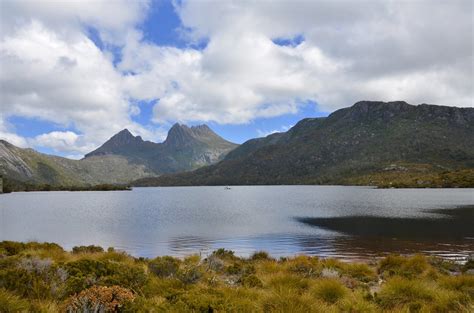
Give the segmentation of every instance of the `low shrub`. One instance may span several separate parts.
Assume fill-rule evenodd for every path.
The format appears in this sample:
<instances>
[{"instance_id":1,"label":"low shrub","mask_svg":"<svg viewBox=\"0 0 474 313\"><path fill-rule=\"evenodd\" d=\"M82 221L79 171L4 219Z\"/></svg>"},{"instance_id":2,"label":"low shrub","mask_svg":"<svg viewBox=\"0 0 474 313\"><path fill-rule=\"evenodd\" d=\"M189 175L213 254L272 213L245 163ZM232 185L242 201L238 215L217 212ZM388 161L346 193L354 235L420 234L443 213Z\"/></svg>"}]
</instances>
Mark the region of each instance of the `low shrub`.
<instances>
[{"instance_id":1,"label":"low shrub","mask_svg":"<svg viewBox=\"0 0 474 313\"><path fill-rule=\"evenodd\" d=\"M9 241L2 241L0 244L0 255L4 254L8 256L16 255L26 250L43 250L49 252L54 252L52 251L61 252L65 252L60 245L53 243L47 243L29 242L25 243Z\"/></svg>"},{"instance_id":2,"label":"low shrub","mask_svg":"<svg viewBox=\"0 0 474 313\"><path fill-rule=\"evenodd\" d=\"M212 252L212 255L216 256L222 259L235 259L234 251L230 250L227 250L223 248L220 248Z\"/></svg>"},{"instance_id":3,"label":"low shrub","mask_svg":"<svg viewBox=\"0 0 474 313\"><path fill-rule=\"evenodd\" d=\"M102 247L93 245L88 245L90 246L76 246L72 248L72 252L73 254L88 253L100 253L104 252L104 249Z\"/></svg>"},{"instance_id":4,"label":"low shrub","mask_svg":"<svg viewBox=\"0 0 474 313\"><path fill-rule=\"evenodd\" d=\"M200 280L200 279L203 275L203 274L199 266L194 264L187 264L180 268L180 269L178 273L178 277L183 283L187 284L191 284L195 283Z\"/></svg>"},{"instance_id":5,"label":"low shrub","mask_svg":"<svg viewBox=\"0 0 474 313\"><path fill-rule=\"evenodd\" d=\"M165 257L158 257L150 261L148 266L149 266L150 271L159 277L171 277L176 276L177 273L180 265L180 261L178 259L167 256L163 256Z\"/></svg>"},{"instance_id":6,"label":"low shrub","mask_svg":"<svg viewBox=\"0 0 474 313\"><path fill-rule=\"evenodd\" d=\"M105 286L95 286L82 291L78 294L70 297L65 304L65 310L70 313L75 312L79 313L86 312L116 312L118 311L129 302L132 302L135 298L134 294L129 290L118 286L113 286L109 287Z\"/></svg>"},{"instance_id":7,"label":"low shrub","mask_svg":"<svg viewBox=\"0 0 474 313\"><path fill-rule=\"evenodd\" d=\"M213 254L214 255L211 255L204 260L206 265L207 265L207 270L216 271L214 272L219 272L223 270L225 266L225 262L219 257L218 256Z\"/></svg>"},{"instance_id":8,"label":"low shrub","mask_svg":"<svg viewBox=\"0 0 474 313\"><path fill-rule=\"evenodd\" d=\"M263 251L256 251L258 252L254 252L250 257L250 260L254 261L259 260L272 260L272 259L267 252Z\"/></svg>"},{"instance_id":9,"label":"low shrub","mask_svg":"<svg viewBox=\"0 0 474 313\"><path fill-rule=\"evenodd\" d=\"M145 283L147 278L143 266L136 264L121 263L110 261L101 261L90 259L80 259L80 260L69 262L63 265L69 276L66 282L67 286L67 294L71 294L79 292L96 284L109 285L107 286L120 285L126 288L133 289L140 289Z\"/></svg>"},{"instance_id":10,"label":"low shrub","mask_svg":"<svg viewBox=\"0 0 474 313\"><path fill-rule=\"evenodd\" d=\"M225 273L229 275L236 275L240 274L243 270L243 267L241 263L237 262L234 263L230 265L225 268Z\"/></svg>"}]
</instances>

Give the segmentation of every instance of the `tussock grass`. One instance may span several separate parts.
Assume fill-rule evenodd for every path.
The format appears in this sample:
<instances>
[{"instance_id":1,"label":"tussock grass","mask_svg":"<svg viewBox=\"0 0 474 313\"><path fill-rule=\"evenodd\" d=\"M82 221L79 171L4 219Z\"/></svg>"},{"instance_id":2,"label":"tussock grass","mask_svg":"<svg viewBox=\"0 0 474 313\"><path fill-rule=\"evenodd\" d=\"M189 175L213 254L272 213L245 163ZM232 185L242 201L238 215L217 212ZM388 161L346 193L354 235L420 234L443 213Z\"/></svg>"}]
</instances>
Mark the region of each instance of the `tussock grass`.
<instances>
[{"instance_id":1,"label":"tussock grass","mask_svg":"<svg viewBox=\"0 0 474 313\"><path fill-rule=\"evenodd\" d=\"M417 280L411 280L400 277L393 277L383 287L377 297L378 303L384 308L391 308L400 307L407 305L415 306L419 304L431 302L435 299L435 292L429 284L425 282Z\"/></svg>"},{"instance_id":2,"label":"tussock grass","mask_svg":"<svg viewBox=\"0 0 474 313\"><path fill-rule=\"evenodd\" d=\"M24 312L28 312L30 307L29 303L26 299L22 299L22 298L4 289L0 289L0 307L2 312L9 313Z\"/></svg>"},{"instance_id":3,"label":"tussock grass","mask_svg":"<svg viewBox=\"0 0 474 313\"><path fill-rule=\"evenodd\" d=\"M474 299L474 275L461 275L457 276L452 276L444 277L440 279L440 286L444 288L449 290L461 292L468 296L472 299Z\"/></svg>"},{"instance_id":4,"label":"tussock grass","mask_svg":"<svg viewBox=\"0 0 474 313\"><path fill-rule=\"evenodd\" d=\"M412 278L419 277L430 270L431 266L428 262L427 258L421 255L415 255L411 257L407 257L395 255L391 255L380 261L379 272L385 276L402 276L408 278Z\"/></svg>"},{"instance_id":5,"label":"tussock grass","mask_svg":"<svg viewBox=\"0 0 474 313\"><path fill-rule=\"evenodd\" d=\"M330 304L334 304L344 298L349 292L347 288L339 281L335 279L322 279L317 281L311 291L312 295L318 299Z\"/></svg>"},{"instance_id":6,"label":"tussock grass","mask_svg":"<svg viewBox=\"0 0 474 313\"><path fill-rule=\"evenodd\" d=\"M220 249L203 258L193 255L183 259L163 256L151 259L136 258L112 249L103 250L93 246L77 247L74 253L65 251L56 244L0 242L0 312L62 312L67 306L82 301L83 295L91 295L92 300L87 298L91 307L117 300L115 296L103 299L98 291L120 295L123 300L117 310L121 312L418 312L469 312L473 310L474 290L474 276L463 274L467 266L418 255L409 257L389 256L380 260L378 264L350 263L301 255L293 257L274 259L264 252L257 252L249 258L238 258L232 251Z\"/></svg>"}]
</instances>

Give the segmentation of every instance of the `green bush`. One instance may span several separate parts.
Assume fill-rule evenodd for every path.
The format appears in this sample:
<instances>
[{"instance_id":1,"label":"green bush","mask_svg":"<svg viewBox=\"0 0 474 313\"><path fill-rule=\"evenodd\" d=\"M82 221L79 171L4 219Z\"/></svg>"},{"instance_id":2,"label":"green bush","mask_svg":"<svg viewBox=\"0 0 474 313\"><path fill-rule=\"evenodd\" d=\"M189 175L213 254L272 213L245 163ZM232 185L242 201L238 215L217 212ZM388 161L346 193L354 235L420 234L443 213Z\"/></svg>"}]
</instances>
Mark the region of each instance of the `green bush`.
<instances>
[{"instance_id":1,"label":"green bush","mask_svg":"<svg viewBox=\"0 0 474 313\"><path fill-rule=\"evenodd\" d=\"M223 259L235 259L234 251L230 250L227 250L223 248L220 248L212 252L212 256L213 255L217 256Z\"/></svg>"},{"instance_id":2,"label":"green bush","mask_svg":"<svg viewBox=\"0 0 474 313\"><path fill-rule=\"evenodd\" d=\"M104 249L102 247L93 245L88 245L90 246L76 246L72 248L72 252L73 254L88 253L100 253L104 252Z\"/></svg>"},{"instance_id":3,"label":"green bush","mask_svg":"<svg viewBox=\"0 0 474 313\"><path fill-rule=\"evenodd\" d=\"M63 293L63 288L67 275L62 269L52 264L52 261L48 259L30 258L26 258L14 263L11 267L1 270L0 271L0 288L4 288L13 291L17 294L27 298L40 299L44 299L54 297L61 297Z\"/></svg>"},{"instance_id":4,"label":"green bush","mask_svg":"<svg viewBox=\"0 0 474 313\"><path fill-rule=\"evenodd\" d=\"M172 257L166 256L162 257L158 257L150 261L148 265L151 272L158 276L159 277L172 277L176 276L181 262L177 259Z\"/></svg>"},{"instance_id":5,"label":"green bush","mask_svg":"<svg viewBox=\"0 0 474 313\"><path fill-rule=\"evenodd\" d=\"M71 294L79 292L96 284L100 284L109 286L116 285L120 285L126 288L133 289L139 289L143 287L147 278L143 267L139 265L123 263L119 263L111 261L100 261L89 259L81 259L81 260L70 262L63 265L69 275L67 282L67 294Z\"/></svg>"},{"instance_id":6,"label":"green bush","mask_svg":"<svg viewBox=\"0 0 474 313\"><path fill-rule=\"evenodd\" d=\"M259 260L272 260L272 259L267 252L263 251L259 251L255 252L251 255L250 260L254 261Z\"/></svg>"},{"instance_id":7,"label":"green bush","mask_svg":"<svg viewBox=\"0 0 474 313\"><path fill-rule=\"evenodd\" d=\"M26 250L43 250L49 252L55 251L64 252L64 250L58 244L52 243L45 243L31 242L25 243L9 241L2 241L0 244L0 255L3 254L9 256L16 255Z\"/></svg>"},{"instance_id":8,"label":"green bush","mask_svg":"<svg viewBox=\"0 0 474 313\"><path fill-rule=\"evenodd\" d=\"M187 264L180 268L178 275L179 280L186 284L191 284L195 283L200 280L200 278L204 275L199 267L199 266L192 264Z\"/></svg>"},{"instance_id":9,"label":"green bush","mask_svg":"<svg viewBox=\"0 0 474 313\"><path fill-rule=\"evenodd\" d=\"M236 262L226 267L225 272L226 274L231 275L236 275L240 274L243 270L243 267L241 263L240 262Z\"/></svg>"}]
</instances>

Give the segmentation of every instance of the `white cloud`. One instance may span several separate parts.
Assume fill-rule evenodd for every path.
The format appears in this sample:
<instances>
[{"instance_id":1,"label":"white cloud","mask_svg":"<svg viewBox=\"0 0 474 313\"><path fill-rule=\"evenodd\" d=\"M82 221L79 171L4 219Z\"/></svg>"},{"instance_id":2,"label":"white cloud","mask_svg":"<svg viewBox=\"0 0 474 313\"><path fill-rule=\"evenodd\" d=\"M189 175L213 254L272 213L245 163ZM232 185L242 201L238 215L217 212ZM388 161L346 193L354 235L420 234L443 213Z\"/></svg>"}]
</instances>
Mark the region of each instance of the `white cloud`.
<instances>
[{"instance_id":1,"label":"white cloud","mask_svg":"<svg viewBox=\"0 0 474 313\"><path fill-rule=\"evenodd\" d=\"M133 97L160 98L154 109L154 121L215 121L221 123L246 123L255 118L276 116L296 112L300 103L315 100L324 111L330 111L350 105L359 100L405 100L412 103L432 103L456 106L473 106L473 41L472 2L463 0L446 2L407 1L281 1L273 2L195 1L191 0L176 4L177 10L187 30L188 37L195 40L206 38L210 41L203 51L152 46L136 37L127 42L121 69L134 72L138 75L128 77L126 85ZM272 41L277 38L292 38L301 35L306 39L297 46L279 46Z\"/></svg>"},{"instance_id":2,"label":"white cloud","mask_svg":"<svg viewBox=\"0 0 474 313\"><path fill-rule=\"evenodd\" d=\"M57 151L69 151L70 147L75 145L80 136L75 133L70 131L60 132L62 131L54 131L52 132L43 134L36 136L33 140L36 145L50 147Z\"/></svg>"},{"instance_id":3,"label":"white cloud","mask_svg":"<svg viewBox=\"0 0 474 313\"><path fill-rule=\"evenodd\" d=\"M209 40L204 50L158 46L144 40L137 26L145 18L149 5L148 1L105 0L101 1L70 1L61 5L46 1L5 1L1 3L0 40L0 102L2 114L0 136L25 145L29 141L16 135L13 128L6 126L6 119L13 115L42 119L71 128L78 137L72 143L45 133L47 140L29 140L73 155L82 154L96 147L115 132L125 127L147 139L163 138L163 126L176 121L214 121L220 123L247 123L253 119L271 117L297 112L302 103L315 100L323 111L332 111L360 100L405 100L412 103L432 103L459 106L473 106L474 81L472 0L433 1L354 1L338 0L302 1L213 1L191 0L174 3L183 24L183 34L193 41ZM150 130L133 121L131 117L140 113L139 100L157 100L153 110L153 120L158 126L156 130ZM110 51L101 51L87 36L88 26L97 29L103 41L121 51L121 62L114 66ZM276 38L290 39L301 35L305 40L293 46L283 46L273 43Z\"/></svg>"},{"instance_id":4,"label":"white cloud","mask_svg":"<svg viewBox=\"0 0 474 313\"><path fill-rule=\"evenodd\" d=\"M161 138L161 130L151 131L132 121L130 116L139 113L138 108L130 104L123 90L123 75L116 70L108 53L100 50L84 33L84 23L97 27L111 39L114 33L128 29L139 20L138 10L144 4L137 2L129 6L126 1L80 2L69 2L56 10L51 2L44 3L29 1L9 2L2 2L2 18L2 26L7 23L10 27L7 32L2 29L0 51L0 104L2 124L10 116L19 116L53 122L67 128L72 127L79 132L73 141L70 132L44 134L34 138L13 137L9 127L3 126L1 137L18 144L49 147L59 152L71 154L84 154L94 149L116 132L126 127L147 139L155 139L158 134ZM109 14L103 15L110 3Z\"/></svg>"},{"instance_id":5,"label":"white cloud","mask_svg":"<svg viewBox=\"0 0 474 313\"><path fill-rule=\"evenodd\" d=\"M0 110L0 140L5 140L17 146L24 148L28 147L28 143L26 139L20 136L9 130L13 127L9 126L2 117L3 114Z\"/></svg>"},{"instance_id":6,"label":"white cloud","mask_svg":"<svg viewBox=\"0 0 474 313\"><path fill-rule=\"evenodd\" d=\"M269 135L282 132L286 132L287 131L295 125L290 125L286 126L284 125L279 128L281 129L275 129L268 131L269 130L264 130L258 129L256 130L258 137L265 137Z\"/></svg>"}]
</instances>

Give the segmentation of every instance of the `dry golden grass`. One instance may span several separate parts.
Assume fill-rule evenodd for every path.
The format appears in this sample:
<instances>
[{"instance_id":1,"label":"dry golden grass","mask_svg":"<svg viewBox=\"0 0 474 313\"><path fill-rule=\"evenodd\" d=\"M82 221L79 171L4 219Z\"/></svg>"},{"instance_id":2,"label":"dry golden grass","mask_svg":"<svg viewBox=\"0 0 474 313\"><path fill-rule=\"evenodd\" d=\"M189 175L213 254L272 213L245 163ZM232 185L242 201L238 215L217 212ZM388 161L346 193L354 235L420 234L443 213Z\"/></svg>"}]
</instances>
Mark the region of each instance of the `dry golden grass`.
<instances>
[{"instance_id":1,"label":"dry golden grass","mask_svg":"<svg viewBox=\"0 0 474 313\"><path fill-rule=\"evenodd\" d=\"M417 255L409 257L389 256L380 260L378 264L350 263L301 255L277 260L261 252L248 259L236 257L231 251L220 249L204 259L196 255L181 259L162 257L151 259L136 258L112 249L102 252L97 249L75 249L81 253L70 253L53 244L0 242L0 312L60 312L72 304L103 305L105 311L136 312L399 312L473 312L474 276L461 273L470 267ZM84 295L91 295L86 302Z\"/></svg>"}]
</instances>

